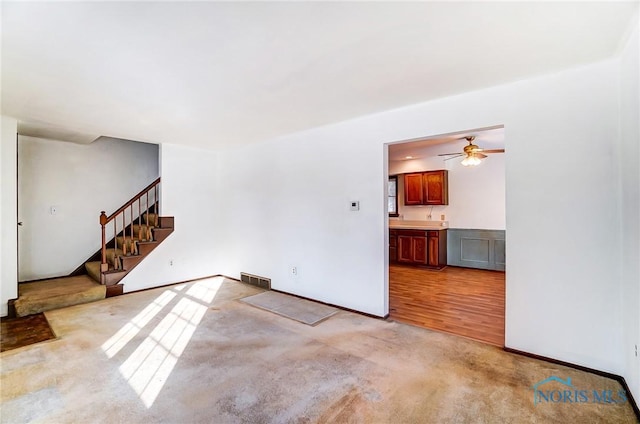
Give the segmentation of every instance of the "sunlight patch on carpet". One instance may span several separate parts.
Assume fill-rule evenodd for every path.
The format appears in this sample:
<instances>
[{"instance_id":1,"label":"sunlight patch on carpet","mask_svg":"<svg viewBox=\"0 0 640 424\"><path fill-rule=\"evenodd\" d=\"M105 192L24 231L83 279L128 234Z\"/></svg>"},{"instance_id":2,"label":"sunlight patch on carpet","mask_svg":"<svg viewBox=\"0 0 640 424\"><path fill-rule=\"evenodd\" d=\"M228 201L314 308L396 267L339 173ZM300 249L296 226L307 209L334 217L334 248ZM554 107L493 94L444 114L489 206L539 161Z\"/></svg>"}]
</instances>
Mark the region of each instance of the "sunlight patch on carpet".
<instances>
[{"instance_id":1,"label":"sunlight patch on carpet","mask_svg":"<svg viewBox=\"0 0 640 424\"><path fill-rule=\"evenodd\" d=\"M164 292L155 300L146 307L128 323L124 326L101 346L108 358L112 358L124 347L159 313L177 294L170 290Z\"/></svg>"},{"instance_id":2,"label":"sunlight patch on carpet","mask_svg":"<svg viewBox=\"0 0 640 424\"><path fill-rule=\"evenodd\" d=\"M102 346L105 353L111 358L135 338L151 320L175 302L174 306L166 312L163 318L123 363L119 367L120 372L148 409L152 406L189 342L211 303L214 299L224 280L220 277L196 282L185 292L181 292L186 286L177 286L167 290L121 329Z\"/></svg>"}]
</instances>

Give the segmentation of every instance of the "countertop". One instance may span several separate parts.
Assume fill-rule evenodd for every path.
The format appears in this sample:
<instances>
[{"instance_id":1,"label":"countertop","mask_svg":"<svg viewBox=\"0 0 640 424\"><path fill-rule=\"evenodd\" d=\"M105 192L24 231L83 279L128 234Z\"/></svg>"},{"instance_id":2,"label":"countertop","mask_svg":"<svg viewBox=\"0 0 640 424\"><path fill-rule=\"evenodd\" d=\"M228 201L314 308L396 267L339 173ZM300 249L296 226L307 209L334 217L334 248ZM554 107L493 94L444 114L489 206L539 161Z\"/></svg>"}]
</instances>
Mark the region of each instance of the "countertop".
<instances>
[{"instance_id":1,"label":"countertop","mask_svg":"<svg viewBox=\"0 0 640 424\"><path fill-rule=\"evenodd\" d=\"M428 230L443 230L448 228L448 221L420 221L398 220L389 220L389 229L405 229Z\"/></svg>"}]
</instances>

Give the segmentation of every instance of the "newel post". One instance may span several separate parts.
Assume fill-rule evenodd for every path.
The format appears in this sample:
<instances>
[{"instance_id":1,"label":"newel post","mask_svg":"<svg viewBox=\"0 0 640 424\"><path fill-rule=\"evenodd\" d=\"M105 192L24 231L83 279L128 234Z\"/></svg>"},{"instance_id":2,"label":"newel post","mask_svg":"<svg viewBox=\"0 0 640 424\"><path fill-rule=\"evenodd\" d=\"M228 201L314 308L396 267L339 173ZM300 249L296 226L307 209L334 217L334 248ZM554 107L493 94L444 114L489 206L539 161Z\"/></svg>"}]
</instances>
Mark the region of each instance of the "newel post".
<instances>
[{"instance_id":1,"label":"newel post","mask_svg":"<svg viewBox=\"0 0 640 424\"><path fill-rule=\"evenodd\" d=\"M101 272L104 272L108 270L108 266L106 258L106 240L105 227L108 221L105 211L101 211L100 217L101 233Z\"/></svg>"}]
</instances>

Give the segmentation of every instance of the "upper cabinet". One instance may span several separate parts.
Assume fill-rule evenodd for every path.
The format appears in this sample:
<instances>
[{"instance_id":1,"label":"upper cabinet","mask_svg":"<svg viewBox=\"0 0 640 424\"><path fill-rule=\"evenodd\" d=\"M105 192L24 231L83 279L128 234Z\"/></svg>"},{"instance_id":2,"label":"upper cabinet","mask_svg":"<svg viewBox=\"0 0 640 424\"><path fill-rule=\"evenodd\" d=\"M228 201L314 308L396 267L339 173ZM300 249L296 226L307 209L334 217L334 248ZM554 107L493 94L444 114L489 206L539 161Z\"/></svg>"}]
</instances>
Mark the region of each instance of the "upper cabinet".
<instances>
[{"instance_id":1,"label":"upper cabinet","mask_svg":"<svg viewBox=\"0 0 640 424\"><path fill-rule=\"evenodd\" d=\"M419 205L423 204L424 193L423 186L423 173L413 173L411 174L404 174L404 181L405 205Z\"/></svg>"},{"instance_id":2,"label":"upper cabinet","mask_svg":"<svg viewBox=\"0 0 640 424\"><path fill-rule=\"evenodd\" d=\"M418 173L404 174L404 181L405 205L448 205L448 170L437 170Z\"/></svg>"},{"instance_id":3,"label":"upper cabinet","mask_svg":"<svg viewBox=\"0 0 640 424\"><path fill-rule=\"evenodd\" d=\"M431 171L423 173L423 186L425 194L424 195L424 204L431 205L448 205L448 170L439 170L437 171Z\"/></svg>"}]
</instances>

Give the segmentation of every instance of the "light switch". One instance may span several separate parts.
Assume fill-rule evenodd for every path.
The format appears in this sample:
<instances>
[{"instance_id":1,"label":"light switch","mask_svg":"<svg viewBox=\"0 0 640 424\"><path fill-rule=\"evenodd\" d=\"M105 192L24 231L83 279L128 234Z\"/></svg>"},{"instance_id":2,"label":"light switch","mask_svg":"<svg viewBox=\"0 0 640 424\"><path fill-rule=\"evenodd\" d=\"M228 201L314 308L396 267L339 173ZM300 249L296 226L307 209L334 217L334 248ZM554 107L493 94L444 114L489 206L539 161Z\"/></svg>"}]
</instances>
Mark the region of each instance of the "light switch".
<instances>
[{"instance_id":1,"label":"light switch","mask_svg":"<svg viewBox=\"0 0 640 424\"><path fill-rule=\"evenodd\" d=\"M351 201L350 204L350 210L353 211L358 211L359 209L359 201Z\"/></svg>"},{"instance_id":2,"label":"light switch","mask_svg":"<svg viewBox=\"0 0 640 424\"><path fill-rule=\"evenodd\" d=\"M50 214L52 215L56 215L58 210L57 206L51 206L50 209Z\"/></svg>"}]
</instances>

